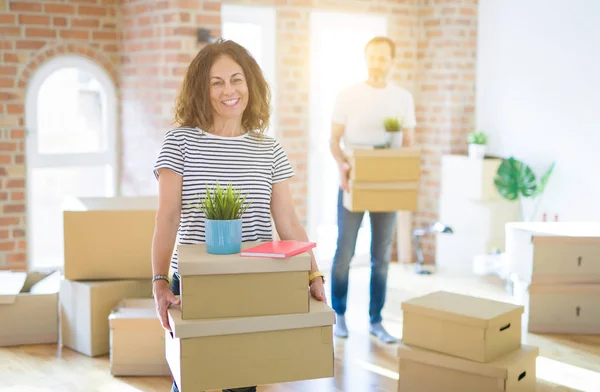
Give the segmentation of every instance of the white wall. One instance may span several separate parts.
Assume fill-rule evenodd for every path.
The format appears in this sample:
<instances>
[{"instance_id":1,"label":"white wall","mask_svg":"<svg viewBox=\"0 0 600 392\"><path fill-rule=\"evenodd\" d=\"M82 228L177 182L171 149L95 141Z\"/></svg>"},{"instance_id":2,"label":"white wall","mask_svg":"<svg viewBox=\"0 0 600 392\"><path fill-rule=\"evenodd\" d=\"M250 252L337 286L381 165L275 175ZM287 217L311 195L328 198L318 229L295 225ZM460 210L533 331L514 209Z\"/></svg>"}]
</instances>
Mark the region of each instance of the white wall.
<instances>
[{"instance_id":1,"label":"white wall","mask_svg":"<svg viewBox=\"0 0 600 392\"><path fill-rule=\"evenodd\" d=\"M586 220L600 220L600 0L479 0L479 23L477 81L476 128L490 133L490 153L506 157L512 155L530 164L539 176L554 159L557 165L540 206L538 217L545 211L553 218L556 213L561 221Z\"/></svg>"}]
</instances>

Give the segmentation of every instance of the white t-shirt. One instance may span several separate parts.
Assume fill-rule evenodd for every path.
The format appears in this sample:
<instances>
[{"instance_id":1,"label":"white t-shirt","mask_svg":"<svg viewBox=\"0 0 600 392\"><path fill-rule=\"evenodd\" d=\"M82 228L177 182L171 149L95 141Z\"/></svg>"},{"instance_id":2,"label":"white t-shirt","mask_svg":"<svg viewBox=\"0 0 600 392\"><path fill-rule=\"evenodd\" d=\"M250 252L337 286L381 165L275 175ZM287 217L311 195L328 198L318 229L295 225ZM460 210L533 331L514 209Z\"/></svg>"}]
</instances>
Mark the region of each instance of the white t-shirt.
<instances>
[{"instance_id":1,"label":"white t-shirt","mask_svg":"<svg viewBox=\"0 0 600 392\"><path fill-rule=\"evenodd\" d=\"M388 82L385 88L374 88L365 82L361 82L342 90L338 95L334 106L332 122L345 125L345 133L343 138L345 146L354 145L364 145L383 144L388 142L388 136L382 124L385 117L396 117L403 122L403 128L411 128L416 126L415 110L413 97L406 89Z\"/></svg>"}]
</instances>

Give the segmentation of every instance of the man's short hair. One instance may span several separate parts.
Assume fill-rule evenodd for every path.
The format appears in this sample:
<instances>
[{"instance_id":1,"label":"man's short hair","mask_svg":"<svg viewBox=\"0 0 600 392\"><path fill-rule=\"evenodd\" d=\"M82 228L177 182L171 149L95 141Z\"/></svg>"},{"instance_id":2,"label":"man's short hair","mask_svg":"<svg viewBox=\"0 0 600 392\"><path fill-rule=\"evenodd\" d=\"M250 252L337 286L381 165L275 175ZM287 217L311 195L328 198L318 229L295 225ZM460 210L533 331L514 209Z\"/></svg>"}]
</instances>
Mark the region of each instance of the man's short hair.
<instances>
[{"instance_id":1,"label":"man's short hair","mask_svg":"<svg viewBox=\"0 0 600 392\"><path fill-rule=\"evenodd\" d=\"M395 59L395 45L393 41L387 37L383 36L379 36L372 38L365 46L365 52L369 45L374 44L382 43L386 43L389 45L391 52L391 57Z\"/></svg>"}]
</instances>

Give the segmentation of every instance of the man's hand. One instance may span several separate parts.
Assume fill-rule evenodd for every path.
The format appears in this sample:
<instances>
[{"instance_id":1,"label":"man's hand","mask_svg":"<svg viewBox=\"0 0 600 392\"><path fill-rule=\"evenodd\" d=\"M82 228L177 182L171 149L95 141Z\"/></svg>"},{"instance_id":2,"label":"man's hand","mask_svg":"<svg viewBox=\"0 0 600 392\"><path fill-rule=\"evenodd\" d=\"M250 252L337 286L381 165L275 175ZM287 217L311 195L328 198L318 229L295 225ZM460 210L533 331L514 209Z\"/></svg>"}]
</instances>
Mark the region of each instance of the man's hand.
<instances>
[{"instance_id":1,"label":"man's hand","mask_svg":"<svg viewBox=\"0 0 600 392\"><path fill-rule=\"evenodd\" d=\"M341 187L343 191L349 191L349 175L351 167L350 167L349 163L345 162L343 162L343 163L339 165L340 174L341 178Z\"/></svg>"}]
</instances>

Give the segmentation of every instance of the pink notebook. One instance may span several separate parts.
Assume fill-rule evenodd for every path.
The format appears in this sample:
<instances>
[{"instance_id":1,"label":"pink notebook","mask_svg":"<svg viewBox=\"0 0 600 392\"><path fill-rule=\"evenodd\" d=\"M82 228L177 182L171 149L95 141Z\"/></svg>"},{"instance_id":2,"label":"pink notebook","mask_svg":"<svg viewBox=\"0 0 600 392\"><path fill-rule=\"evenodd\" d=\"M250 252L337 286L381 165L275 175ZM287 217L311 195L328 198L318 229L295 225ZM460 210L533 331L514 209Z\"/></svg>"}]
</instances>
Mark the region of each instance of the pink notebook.
<instances>
[{"instance_id":1,"label":"pink notebook","mask_svg":"<svg viewBox=\"0 0 600 392\"><path fill-rule=\"evenodd\" d=\"M272 241L260 244L242 251L239 253L243 257L257 257L280 258L288 258L307 251L317 246L316 243L310 242L303 242L288 240L279 240L277 241Z\"/></svg>"}]
</instances>

